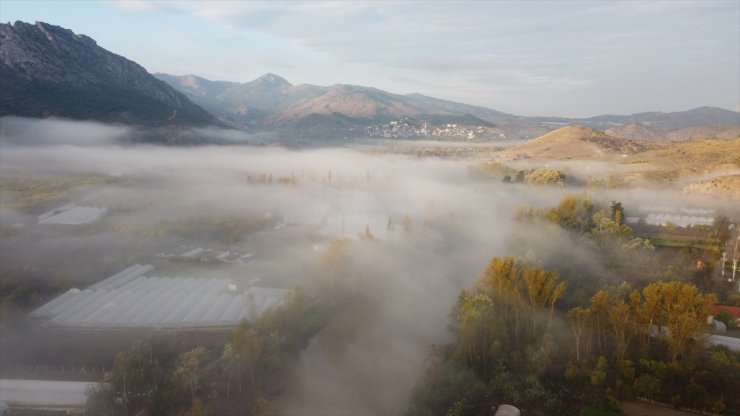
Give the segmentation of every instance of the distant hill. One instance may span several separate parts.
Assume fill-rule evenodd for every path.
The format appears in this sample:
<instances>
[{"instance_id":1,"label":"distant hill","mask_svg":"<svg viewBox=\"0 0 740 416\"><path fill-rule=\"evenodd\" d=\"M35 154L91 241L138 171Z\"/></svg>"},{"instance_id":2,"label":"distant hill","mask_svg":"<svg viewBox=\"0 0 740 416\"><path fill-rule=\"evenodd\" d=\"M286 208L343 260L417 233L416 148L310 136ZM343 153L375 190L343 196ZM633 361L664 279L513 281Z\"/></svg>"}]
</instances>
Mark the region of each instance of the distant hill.
<instances>
[{"instance_id":1,"label":"distant hill","mask_svg":"<svg viewBox=\"0 0 740 416\"><path fill-rule=\"evenodd\" d=\"M737 194L738 172L740 172L740 138L735 139L697 139L678 142L669 142L664 145L635 156L635 167L641 166L644 171L641 177L648 182L663 184L669 183L682 184L684 192L699 193L718 196Z\"/></svg>"},{"instance_id":2,"label":"distant hill","mask_svg":"<svg viewBox=\"0 0 740 416\"><path fill-rule=\"evenodd\" d=\"M189 100L186 96L149 74L144 68L132 61L103 49L92 39L63 28L40 22L30 24L18 21L14 24L0 24L0 116L9 115L36 117L59 117L152 126L178 126L207 125L217 121L212 115Z\"/></svg>"},{"instance_id":3,"label":"distant hill","mask_svg":"<svg viewBox=\"0 0 740 416\"><path fill-rule=\"evenodd\" d=\"M700 170L709 167L725 166L736 169L740 169L740 139L727 140L719 139L704 139L702 140L693 140L675 143L657 148L644 153L640 155L640 159L647 162L656 163L675 167L680 166L685 166L694 168Z\"/></svg>"},{"instance_id":4,"label":"distant hill","mask_svg":"<svg viewBox=\"0 0 740 416\"><path fill-rule=\"evenodd\" d=\"M671 140L683 140L699 138L710 138L729 139L740 138L740 125L719 125L721 126L688 127L671 131L666 133L667 138Z\"/></svg>"},{"instance_id":5,"label":"distant hill","mask_svg":"<svg viewBox=\"0 0 740 416\"><path fill-rule=\"evenodd\" d=\"M613 136L591 128L579 125L570 125L555 130L537 138L518 145L513 146L505 150L502 154L511 158L566 159L599 159L624 154L630 154L646 150L649 146L646 142L630 140Z\"/></svg>"},{"instance_id":6,"label":"distant hill","mask_svg":"<svg viewBox=\"0 0 740 416\"><path fill-rule=\"evenodd\" d=\"M632 123L627 125L617 126L605 130L605 133L612 136L633 140L648 140L652 141L659 140L666 140L667 138L664 133L650 128L640 123Z\"/></svg>"},{"instance_id":7,"label":"distant hill","mask_svg":"<svg viewBox=\"0 0 740 416\"><path fill-rule=\"evenodd\" d=\"M629 139L654 141L661 140L673 140L708 139L714 138L723 139L732 139L740 137L740 125L698 126L688 127L667 131L661 131L653 129L640 123L633 123L628 125L616 126L610 128L604 131L610 135Z\"/></svg>"},{"instance_id":8,"label":"distant hill","mask_svg":"<svg viewBox=\"0 0 740 416\"><path fill-rule=\"evenodd\" d=\"M707 107L705 106L685 111L665 113L661 112L647 112L624 116L614 115L605 115L579 120L579 122L590 126L606 128L609 126L620 124L624 125L638 123L653 130L662 132L673 131L686 128L695 127L712 127L740 125L740 113L714 107Z\"/></svg>"}]
</instances>

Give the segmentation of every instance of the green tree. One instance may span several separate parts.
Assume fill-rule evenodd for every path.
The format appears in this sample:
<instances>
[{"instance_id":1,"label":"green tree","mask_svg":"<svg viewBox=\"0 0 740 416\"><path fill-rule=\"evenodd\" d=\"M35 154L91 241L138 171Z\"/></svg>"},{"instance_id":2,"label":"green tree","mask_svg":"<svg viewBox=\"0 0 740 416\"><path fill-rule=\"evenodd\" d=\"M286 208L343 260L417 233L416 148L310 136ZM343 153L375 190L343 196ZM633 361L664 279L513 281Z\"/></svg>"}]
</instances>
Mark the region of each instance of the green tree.
<instances>
[{"instance_id":1,"label":"green tree","mask_svg":"<svg viewBox=\"0 0 740 416\"><path fill-rule=\"evenodd\" d=\"M655 400L660 397L661 389L661 383L658 378L648 373L644 373L635 380L633 384L633 390L638 397L644 398L650 400Z\"/></svg>"},{"instance_id":2,"label":"green tree","mask_svg":"<svg viewBox=\"0 0 740 416\"><path fill-rule=\"evenodd\" d=\"M595 365L591 372L590 379L591 384L596 387L603 386L607 376L608 362L605 356L599 356Z\"/></svg>"}]
</instances>

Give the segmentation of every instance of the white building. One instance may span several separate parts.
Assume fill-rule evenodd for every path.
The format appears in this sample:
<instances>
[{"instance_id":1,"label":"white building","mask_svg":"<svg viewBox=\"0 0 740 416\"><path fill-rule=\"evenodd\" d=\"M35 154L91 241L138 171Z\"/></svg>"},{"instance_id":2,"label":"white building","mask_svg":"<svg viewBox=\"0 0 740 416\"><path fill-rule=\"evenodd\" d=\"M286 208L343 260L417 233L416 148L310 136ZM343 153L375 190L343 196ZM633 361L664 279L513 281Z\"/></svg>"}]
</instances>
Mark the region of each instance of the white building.
<instances>
[{"instance_id":1,"label":"white building","mask_svg":"<svg viewBox=\"0 0 740 416\"><path fill-rule=\"evenodd\" d=\"M44 320L46 326L74 328L149 328L155 329L205 327L222 327L237 326L242 319L255 319L268 310L278 307L283 304L289 291L285 289L251 287L242 293L232 291L234 286L230 279L191 278L143 276L155 269L149 265L143 266L136 264L84 290L71 289L32 312L32 317Z\"/></svg>"}]
</instances>

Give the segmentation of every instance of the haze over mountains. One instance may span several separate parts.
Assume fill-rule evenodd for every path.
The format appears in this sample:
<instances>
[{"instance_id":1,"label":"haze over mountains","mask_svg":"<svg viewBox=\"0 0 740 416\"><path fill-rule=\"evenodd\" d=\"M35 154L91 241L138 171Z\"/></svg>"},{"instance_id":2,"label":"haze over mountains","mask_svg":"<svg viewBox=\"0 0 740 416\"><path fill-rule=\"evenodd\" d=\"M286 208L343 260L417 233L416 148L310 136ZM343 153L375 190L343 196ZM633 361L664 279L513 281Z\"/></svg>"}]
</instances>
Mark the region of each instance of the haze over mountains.
<instances>
[{"instance_id":1,"label":"haze over mountains","mask_svg":"<svg viewBox=\"0 0 740 416\"><path fill-rule=\"evenodd\" d=\"M149 126L195 126L218 125L251 131L277 131L286 138L364 137L370 127L382 132L378 126L402 120L414 131L428 133L429 127L453 124L486 131L486 138L530 139L567 124L580 124L608 131L611 135L633 139L659 140L698 137L736 137L740 131L740 113L709 107L674 113L650 112L625 116L605 115L584 119L517 116L482 107L458 103L417 94L400 95L369 87L350 85L317 86L308 84L294 85L276 74L267 74L252 81L243 83L209 80L193 75L150 74L138 64L102 48L92 39L63 28L39 22L35 23L0 24L0 116L60 117Z\"/></svg>"}]
</instances>

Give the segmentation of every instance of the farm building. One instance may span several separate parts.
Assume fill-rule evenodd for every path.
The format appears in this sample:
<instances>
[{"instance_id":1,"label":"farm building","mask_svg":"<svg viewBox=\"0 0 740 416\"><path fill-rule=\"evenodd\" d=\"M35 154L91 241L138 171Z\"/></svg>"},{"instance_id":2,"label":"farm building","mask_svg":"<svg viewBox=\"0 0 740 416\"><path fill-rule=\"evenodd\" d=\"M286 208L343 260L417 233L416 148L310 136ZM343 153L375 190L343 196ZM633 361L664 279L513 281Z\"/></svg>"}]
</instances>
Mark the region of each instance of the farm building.
<instances>
[{"instance_id":1,"label":"farm building","mask_svg":"<svg viewBox=\"0 0 740 416\"><path fill-rule=\"evenodd\" d=\"M167 277L143 276L154 270L153 266L136 264L83 290L71 289L31 313L31 317L44 320L44 325L69 328L151 328L155 329L235 326L243 319L255 319L268 310L281 306L289 290L283 289L251 287L241 293L231 290L236 287L229 279Z\"/></svg>"},{"instance_id":2,"label":"farm building","mask_svg":"<svg viewBox=\"0 0 740 416\"><path fill-rule=\"evenodd\" d=\"M107 212L107 208L85 207L69 204L44 213L38 217L39 224L49 224L76 225L87 224L99 221Z\"/></svg>"}]
</instances>

